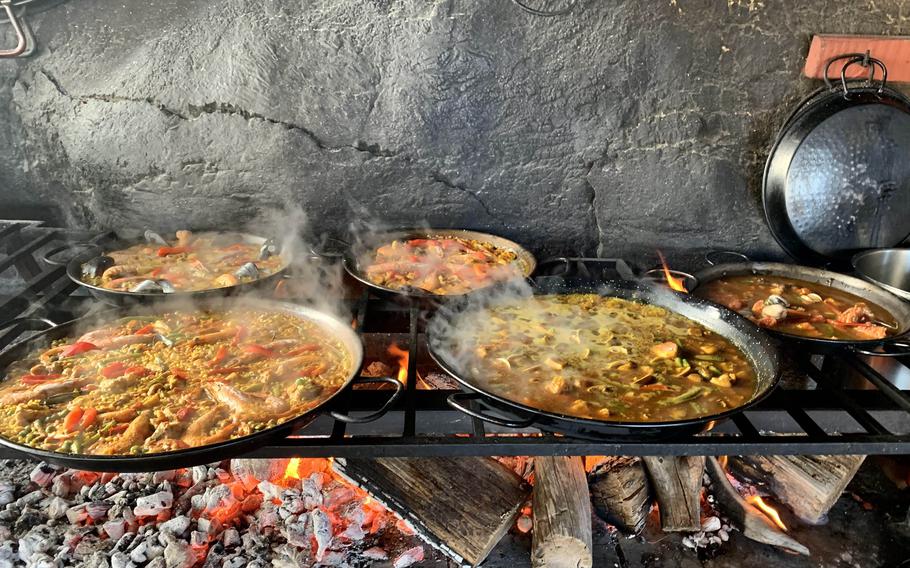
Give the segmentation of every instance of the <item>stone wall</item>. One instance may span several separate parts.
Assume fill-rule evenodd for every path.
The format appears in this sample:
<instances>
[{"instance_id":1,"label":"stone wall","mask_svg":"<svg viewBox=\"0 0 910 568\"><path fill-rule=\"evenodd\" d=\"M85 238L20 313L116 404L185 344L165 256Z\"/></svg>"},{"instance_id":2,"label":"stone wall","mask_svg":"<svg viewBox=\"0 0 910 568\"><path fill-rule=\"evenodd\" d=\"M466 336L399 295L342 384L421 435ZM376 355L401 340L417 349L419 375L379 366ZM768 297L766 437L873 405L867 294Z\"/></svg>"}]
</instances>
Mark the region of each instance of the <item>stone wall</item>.
<instances>
[{"instance_id":1,"label":"stone wall","mask_svg":"<svg viewBox=\"0 0 910 568\"><path fill-rule=\"evenodd\" d=\"M298 203L308 211L316 229L339 233L355 218L381 219L395 226L417 223L486 229L515 238L539 252L617 254L651 249L732 248L772 256L780 254L765 226L760 203L761 172L771 138L794 103L817 85L799 76L811 34L818 32L907 34L907 10L902 0L868 2L743 0L579 0L570 15L547 19L526 14L507 0L202 0L114 1L82 0L66 3L31 17L40 48L32 58L0 62L0 217L36 216L71 225L101 227L214 227L242 223L262 208ZM536 0L535 7L559 7L563 2Z\"/></svg>"}]
</instances>

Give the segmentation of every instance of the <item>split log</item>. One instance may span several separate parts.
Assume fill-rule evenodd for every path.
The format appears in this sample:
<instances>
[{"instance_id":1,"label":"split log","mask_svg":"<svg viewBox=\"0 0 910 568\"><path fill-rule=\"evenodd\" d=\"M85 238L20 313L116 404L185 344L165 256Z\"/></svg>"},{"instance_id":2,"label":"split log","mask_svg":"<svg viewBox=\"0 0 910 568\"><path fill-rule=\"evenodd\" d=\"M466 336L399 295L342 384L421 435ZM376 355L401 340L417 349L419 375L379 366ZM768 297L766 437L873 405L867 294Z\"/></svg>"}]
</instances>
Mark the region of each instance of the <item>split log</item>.
<instances>
[{"instance_id":1,"label":"split log","mask_svg":"<svg viewBox=\"0 0 910 568\"><path fill-rule=\"evenodd\" d=\"M844 456L731 456L729 464L731 473L749 480L758 486L764 487L780 501L789 506L796 516L808 523L817 524L825 522L827 513L836 502L865 459L862 455Z\"/></svg>"},{"instance_id":2,"label":"split log","mask_svg":"<svg viewBox=\"0 0 910 568\"><path fill-rule=\"evenodd\" d=\"M701 530L701 506L700 499L705 463L704 456L654 457L642 457L658 501L662 530L666 532L692 532Z\"/></svg>"},{"instance_id":3,"label":"split log","mask_svg":"<svg viewBox=\"0 0 910 568\"><path fill-rule=\"evenodd\" d=\"M636 457L618 457L610 456L599 463L589 475L589 483L592 501L597 512L609 522L628 532L638 534L644 527L651 502L649 482L641 459Z\"/></svg>"},{"instance_id":4,"label":"split log","mask_svg":"<svg viewBox=\"0 0 910 568\"><path fill-rule=\"evenodd\" d=\"M773 522L743 499L729 481L723 468L715 457L708 457L706 466L708 474L712 481L712 491L719 506L723 509L727 516L741 527L744 536L755 541L780 547L799 554L810 555L809 549L777 528Z\"/></svg>"},{"instance_id":5,"label":"split log","mask_svg":"<svg viewBox=\"0 0 910 568\"><path fill-rule=\"evenodd\" d=\"M458 562L474 565L481 563L513 524L528 495L528 488L515 473L491 458L461 457L457 458L388 458L368 459L336 458L332 464L335 471L370 493L375 499L407 521L423 539Z\"/></svg>"},{"instance_id":6,"label":"split log","mask_svg":"<svg viewBox=\"0 0 910 568\"><path fill-rule=\"evenodd\" d=\"M532 562L533 568L591 568L593 563L592 548L592 527L590 495L581 457L537 457L534 461L535 480L532 495L533 523Z\"/></svg>"}]
</instances>

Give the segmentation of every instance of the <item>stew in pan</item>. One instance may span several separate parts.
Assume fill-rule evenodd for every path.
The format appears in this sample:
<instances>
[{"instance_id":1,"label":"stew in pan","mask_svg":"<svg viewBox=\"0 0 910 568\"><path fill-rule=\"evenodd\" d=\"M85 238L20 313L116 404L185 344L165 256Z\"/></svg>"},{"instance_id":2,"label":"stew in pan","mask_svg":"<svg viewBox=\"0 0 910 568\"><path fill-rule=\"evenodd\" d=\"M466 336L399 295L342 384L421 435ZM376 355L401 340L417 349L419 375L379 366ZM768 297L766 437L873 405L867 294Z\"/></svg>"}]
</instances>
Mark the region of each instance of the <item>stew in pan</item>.
<instances>
[{"instance_id":1,"label":"stew in pan","mask_svg":"<svg viewBox=\"0 0 910 568\"><path fill-rule=\"evenodd\" d=\"M364 264L366 277L375 284L396 290L414 288L439 295L463 294L502 281L522 276L525 272L515 251L499 247L487 242L451 236L439 236L428 238L413 238L405 240L394 240L373 250Z\"/></svg>"},{"instance_id":2,"label":"stew in pan","mask_svg":"<svg viewBox=\"0 0 910 568\"><path fill-rule=\"evenodd\" d=\"M723 277L706 283L696 291L698 295L723 305L748 317L760 326L784 333L804 337L843 340L864 340L881 339L896 332L898 325L894 317L885 309L856 295L823 285L796 279L769 275L738 275Z\"/></svg>"},{"instance_id":3,"label":"stew in pan","mask_svg":"<svg viewBox=\"0 0 910 568\"><path fill-rule=\"evenodd\" d=\"M0 435L12 441L42 449L66 453L101 455L135 455L201 446L243 436L283 423L316 407L342 387L352 371L353 360L343 345L313 321L283 313L247 308L222 311L178 311L147 317L125 317L76 337L56 341L49 348L32 353L8 367L6 378L0 385Z\"/></svg>"},{"instance_id":4,"label":"stew in pan","mask_svg":"<svg viewBox=\"0 0 910 568\"><path fill-rule=\"evenodd\" d=\"M154 243L144 242L94 258L82 265L82 278L85 283L111 290L138 292L168 292L203 290L228 287L261 279L283 269L286 263L281 256L273 253L269 246L247 242L242 235L226 233L195 233L177 230L174 241L166 241L155 235L162 242Z\"/></svg>"},{"instance_id":5,"label":"stew in pan","mask_svg":"<svg viewBox=\"0 0 910 568\"><path fill-rule=\"evenodd\" d=\"M447 349L463 362L482 390L537 409L576 417L625 422L653 422L688 419L716 414L743 404L753 398L757 375L744 354L731 342L691 320L659 306L595 294L563 294L504 300L482 310L467 311L456 318Z\"/></svg>"}]
</instances>

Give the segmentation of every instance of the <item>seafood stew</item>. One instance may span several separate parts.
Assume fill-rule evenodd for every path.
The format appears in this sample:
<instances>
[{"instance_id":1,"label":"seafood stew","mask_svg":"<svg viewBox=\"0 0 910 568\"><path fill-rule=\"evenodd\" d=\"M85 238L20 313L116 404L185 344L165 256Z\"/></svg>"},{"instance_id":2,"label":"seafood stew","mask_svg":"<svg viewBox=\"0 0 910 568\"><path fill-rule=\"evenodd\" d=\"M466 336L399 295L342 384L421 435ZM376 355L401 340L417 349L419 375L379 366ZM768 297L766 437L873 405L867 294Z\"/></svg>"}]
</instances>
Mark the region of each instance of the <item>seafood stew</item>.
<instances>
[{"instance_id":1,"label":"seafood stew","mask_svg":"<svg viewBox=\"0 0 910 568\"><path fill-rule=\"evenodd\" d=\"M152 294L199 291L231 287L264 279L286 268L287 261L279 254L271 241L255 239L243 234L208 232L198 233L182 230L176 232L174 239L167 240L154 233L146 232L146 241L97 256L81 264L78 271L81 283L112 291Z\"/></svg>"},{"instance_id":2,"label":"seafood stew","mask_svg":"<svg viewBox=\"0 0 910 568\"><path fill-rule=\"evenodd\" d=\"M768 274L744 274L725 276L711 281L699 287L695 294L725 306L744 315L760 326L785 334L818 339L856 341L884 339L897 333L899 328L897 320L884 308L857 295L825 285L807 281Z\"/></svg>"},{"instance_id":3,"label":"seafood stew","mask_svg":"<svg viewBox=\"0 0 910 568\"><path fill-rule=\"evenodd\" d=\"M470 377L470 387L524 406L562 416L618 423L651 423L688 420L721 414L754 400L758 378L749 358L730 341L689 318L657 305L591 293L545 294L496 301L482 309L471 309L454 315L438 343L434 339L433 352L447 352L443 359L459 361L457 366Z\"/></svg>"},{"instance_id":4,"label":"seafood stew","mask_svg":"<svg viewBox=\"0 0 910 568\"><path fill-rule=\"evenodd\" d=\"M0 435L11 442L37 449L76 455L131 456L160 453L199 447L240 438L287 423L321 405L346 385L359 363L359 353L326 322L294 312L239 305L227 310L206 309L168 312L148 316L130 315L100 326L87 333L59 339L42 349L35 349L8 366L0 386Z\"/></svg>"},{"instance_id":5,"label":"seafood stew","mask_svg":"<svg viewBox=\"0 0 910 568\"><path fill-rule=\"evenodd\" d=\"M394 239L375 248L362 257L359 263L366 278L375 285L394 290L414 290L434 295L459 295L489 286L495 283L522 277L530 272L525 260L514 250L484 240L462 237L452 234L424 235Z\"/></svg>"}]
</instances>

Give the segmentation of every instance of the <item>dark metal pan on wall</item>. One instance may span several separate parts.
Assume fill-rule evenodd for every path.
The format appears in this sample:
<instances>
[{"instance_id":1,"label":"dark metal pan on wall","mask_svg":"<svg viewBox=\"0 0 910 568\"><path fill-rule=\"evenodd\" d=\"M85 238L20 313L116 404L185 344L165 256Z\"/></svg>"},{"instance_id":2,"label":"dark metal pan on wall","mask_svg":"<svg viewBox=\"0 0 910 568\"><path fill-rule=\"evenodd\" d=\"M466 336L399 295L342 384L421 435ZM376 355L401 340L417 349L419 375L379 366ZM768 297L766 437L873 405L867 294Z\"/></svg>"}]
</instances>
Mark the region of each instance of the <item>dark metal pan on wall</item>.
<instances>
[{"instance_id":1,"label":"dark metal pan on wall","mask_svg":"<svg viewBox=\"0 0 910 568\"><path fill-rule=\"evenodd\" d=\"M247 244L259 249L259 255L278 256L281 260L279 268L264 276L244 280L232 285L192 290L170 289L159 285L145 291L111 289L88 282L86 276L92 265L107 257L105 252L121 250L140 243L147 243L154 248L166 243L158 235L147 231L145 237L115 239L103 245L76 243L58 247L44 254L42 259L50 265L66 265L68 277L100 300L113 305L124 305L153 302L163 300L190 300L228 296L259 287L264 287L284 277L292 260L280 251L274 239L238 232L222 232L217 234L227 240ZM60 260L56 257L67 250L71 253L66 260Z\"/></svg>"},{"instance_id":2,"label":"dark metal pan on wall","mask_svg":"<svg viewBox=\"0 0 910 568\"><path fill-rule=\"evenodd\" d=\"M215 310L243 307L284 314L315 324L326 334L343 346L351 363L350 371L342 383L315 406L298 415L278 424L244 436L178 450L155 453L120 455L95 455L51 450L35 447L0 436L0 444L36 458L67 467L96 471L129 472L157 471L203 464L221 460L252 450L278 437L285 436L306 425L324 412L330 413L335 419L351 423L359 423L373 421L384 415L402 392L404 386L395 378L362 378L359 374L363 360L363 348L359 337L349 325L329 314L308 307L280 302L263 300L222 298L207 300L199 306ZM119 318L148 316L156 313L155 306L134 306L130 308L114 308L103 313L53 326L12 346L0 354L0 372L3 378L0 384L9 379L7 373L10 366L37 349L42 349L56 340L68 337ZM393 395L381 403L381 408L370 415L356 418L333 410L339 398L355 384L384 383L394 386Z\"/></svg>"},{"instance_id":3,"label":"dark metal pan on wall","mask_svg":"<svg viewBox=\"0 0 910 568\"><path fill-rule=\"evenodd\" d=\"M337 255L318 253L322 256L341 256L344 268L350 276L366 286L379 296L403 299L429 305L434 304L444 299L456 297L464 294L450 294L440 295L415 286L391 287L376 283L369 276L367 271L377 248L387 245L395 241L402 242L414 239L449 239L456 238L488 244L515 254L516 277L527 278L533 273L537 265L534 255L516 242L492 234L475 231L458 229L424 229L401 229L373 232L360 237L353 243L342 242L345 251Z\"/></svg>"},{"instance_id":4,"label":"dark metal pan on wall","mask_svg":"<svg viewBox=\"0 0 910 568\"><path fill-rule=\"evenodd\" d=\"M476 302L464 302L448 305L434 316L427 327L429 353L437 363L457 380L466 392L451 395L448 404L469 415L502 426L514 428L531 427L579 438L602 440L631 436L652 438L688 434L711 429L715 424L760 402L775 388L779 380L778 352L772 340L747 319L731 311L698 297L668 291L643 283L611 281L592 285L590 281L549 278L535 283L534 294L596 294L641 302L658 306L690 319L728 340L744 354L756 373L756 387L747 402L735 408L690 419L644 422L586 418L544 410L493 393L481 386L465 361L459 361L446 347L457 327L456 321L465 311L479 309ZM475 408L474 403L487 408ZM496 415L488 413L492 409Z\"/></svg>"},{"instance_id":5,"label":"dark metal pan on wall","mask_svg":"<svg viewBox=\"0 0 910 568\"><path fill-rule=\"evenodd\" d=\"M908 355L910 347L906 340L910 329L910 305L873 283L858 278L827 270L806 266L769 262L751 262L744 254L725 252L709 253L706 258L712 266L694 274L699 286L691 291L697 295L702 287L711 282L725 277L747 275L770 275L815 283L857 296L881 307L890 313L897 323L897 328L888 338L867 340L833 339L800 336L771 329L766 330L784 341L801 344L821 353L839 349L849 348L861 353L888 356ZM735 255L741 262L717 263L723 255Z\"/></svg>"},{"instance_id":6,"label":"dark metal pan on wall","mask_svg":"<svg viewBox=\"0 0 910 568\"><path fill-rule=\"evenodd\" d=\"M910 99L887 86L887 70L882 62L865 54L848 54L829 61L826 71L826 86L800 102L776 137L764 170L763 201L767 221L775 238L785 251L800 262L815 265L848 266L851 255L862 250L897 246L910 235L910 219L906 205L910 200ZM863 84L848 84L845 71L853 65L864 65L869 71L869 79ZM843 63L837 83L827 76L834 63Z\"/></svg>"}]
</instances>

